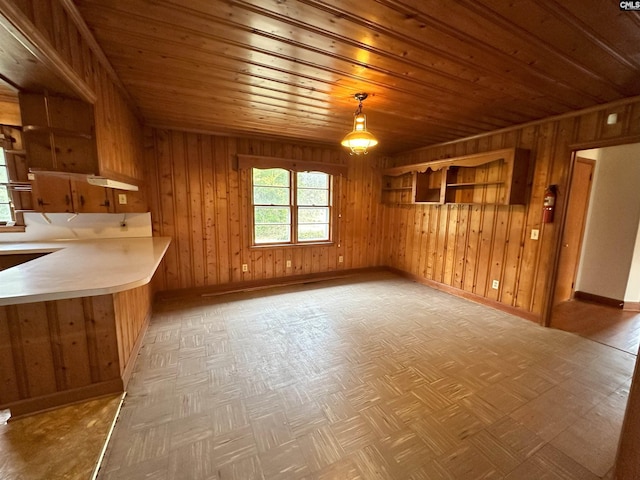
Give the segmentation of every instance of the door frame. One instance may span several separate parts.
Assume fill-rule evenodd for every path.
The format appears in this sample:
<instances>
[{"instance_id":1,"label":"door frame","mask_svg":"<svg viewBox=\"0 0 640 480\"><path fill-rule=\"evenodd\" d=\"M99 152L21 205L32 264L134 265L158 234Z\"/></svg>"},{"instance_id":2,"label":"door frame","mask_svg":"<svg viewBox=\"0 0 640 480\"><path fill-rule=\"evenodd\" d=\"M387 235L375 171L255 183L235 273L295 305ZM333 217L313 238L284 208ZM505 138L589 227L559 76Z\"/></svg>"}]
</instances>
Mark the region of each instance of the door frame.
<instances>
[{"instance_id":1,"label":"door frame","mask_svg":"<svg viewBox=\"0 0 640 480\"><path fill-rule=\"evenodd\" d=\"M580 150L573 151L571 175L568 180L568 191L566 196L565 207L564 225L562 230L560 254L558 260L558 268L556 272L556 279L553 292L552 309L556 304L556 299L559 287L558 282L560 274L560 265L562 264L563 256L566 252L564 245L565 239L565 234L568 234L569 206L571 202L571 197L574 193L574 175L576 171L576 165L579 163L588 163L591 167L591 176L588 187L586 208L581 219L579 238L577 245L577 258L573 267L573 274L570 299L574 299L576 278L581 262L582 247L584 242L585 230L589 212L593 180L593 176L595 173L596 160L591 159L579 156Z\"/></svg>"},{"instance_id":2,"label":"door frame","mask_svg":"<svg viewBox=\"0 0 640 480\"><path fill-rule=\"evenodd\" d=\"M557 281L559 263L566 222L568 200L570 193L571 181L578 151L599 148L603 148L636 143L640 143L640 134L628 137L602 140L572 144L568 145L566 152L570 157L569 168L563 184L558 185L560 192L566 191L566 195L561 195L562 202L557 202L557 207L561 207L556 209L557 229L553 242L554 244L552 262L552 267L548 275L548 283L549 287L545 294L544 304L539 324L545 327L550 327L553 304Z\"/></svg>"}]
</instances>

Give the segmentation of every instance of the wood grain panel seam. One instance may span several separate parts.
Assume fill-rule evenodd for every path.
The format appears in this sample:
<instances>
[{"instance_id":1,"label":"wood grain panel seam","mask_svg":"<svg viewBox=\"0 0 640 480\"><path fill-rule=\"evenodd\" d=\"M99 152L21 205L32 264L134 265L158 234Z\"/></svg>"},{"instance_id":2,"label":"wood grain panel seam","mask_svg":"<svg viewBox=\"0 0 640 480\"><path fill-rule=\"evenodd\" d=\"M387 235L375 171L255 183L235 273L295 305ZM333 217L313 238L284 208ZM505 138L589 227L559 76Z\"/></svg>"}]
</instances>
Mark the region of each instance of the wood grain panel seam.
<instances>
[{"instance_id":1,"label":"wood grain panel seam","mask_svg":"<svg viewBox=\"0 0 640 480\"><path fill-rule=\"evenodd\" d=\"M58 391L66 390L68 386L66 381L64 361L62 351L62 342L60 328L60 321L57 310L53 301L46 301L45 305L47 320L49 326L50 338L50 346L52 354L53 364L53 368L55 376L55 380Z\"/></svg>"},{"instance_id":2,"label":"wood grain panel seam","mask_svg":"<svg viewBox=\"0 0 640 480\"><path fill-rule=\"evenodd\" d=\"M21 398L27 398L31 396L26 369L24 368L25 362L25 355L22 347L24 343L22 337L22 333L19 327L19 322L18 307L15 305L8 305L6 309L9 333L12 350L13 361L15 369L16 379L19 393Z\"/></svg>"}]
</instances>

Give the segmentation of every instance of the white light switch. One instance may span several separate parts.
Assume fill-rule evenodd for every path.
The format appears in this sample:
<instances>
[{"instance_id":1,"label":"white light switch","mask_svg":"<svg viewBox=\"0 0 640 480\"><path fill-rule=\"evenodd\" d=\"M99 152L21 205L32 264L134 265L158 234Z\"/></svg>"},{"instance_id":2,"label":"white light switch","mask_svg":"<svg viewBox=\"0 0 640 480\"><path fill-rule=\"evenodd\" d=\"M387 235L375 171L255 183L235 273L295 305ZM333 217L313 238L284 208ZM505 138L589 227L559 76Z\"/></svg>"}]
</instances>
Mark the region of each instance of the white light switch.
<instances>
[{"instance_id":1,"label":"white light switch","mask_svg":"<svg viewBox=\"0 0 640 480\"><path fill-rule=\"evenodd\" d=\"M128 204L127 203L127 197L125 193L122 193L118 194L118 201L120 205Z\"/></svg>"},{"instance_id":2,"label":"white light switch","mask_svg":"<svg viewBox=\"0 0 640 480\"><path fill-rule=\"evenodd\" d=\"M532 229L530 238L533 240L538 240L539 238L539 230L537 229Z\"/></svg>"}]
</instances>

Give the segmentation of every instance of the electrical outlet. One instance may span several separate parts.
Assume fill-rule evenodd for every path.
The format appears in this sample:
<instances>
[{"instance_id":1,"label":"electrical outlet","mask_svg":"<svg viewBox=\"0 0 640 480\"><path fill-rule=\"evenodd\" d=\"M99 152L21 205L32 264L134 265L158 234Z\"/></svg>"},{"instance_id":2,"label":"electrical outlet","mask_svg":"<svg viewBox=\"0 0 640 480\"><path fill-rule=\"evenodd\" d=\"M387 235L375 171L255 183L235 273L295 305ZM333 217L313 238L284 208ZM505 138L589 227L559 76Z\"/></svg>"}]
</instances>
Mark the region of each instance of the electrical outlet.
<instances>
[{"instance_id":1,"label":"electrical outlet","mask_svg":"<svg viewBox=\"0 0 640 480\"><path fill-rule=\"evenodd\" d=\"M499 280L493 280L492 283L492 289L496 289L496 291L499 287Z\"/></svg>"},{"instance_id":2,"label":"electrical outlet","mask_svg":"<svg viewBox=\"0 0 640 480\"><path fill-rule=\"evenodd\" d=\"M118 194L118 201L120 205L124 205L127 204L127 197L125 193L122 193Z\"/></svg>"},{"instance_id":3,"label":"electrical outlet","mask_svg":"<svg viewBox=\"0 0 640 480\"><path fill-rule=\"evenodd\" d=\"M532 229L530 238L533 240L538 240L539 238L539 230L537 229Z\"/></svg>"},{"instance_id":4,"label":"electrical outlet","mask_svg":"<svg viewBox=\"0 0 640 480\"><path fill-rule=\"evenodd\" d=\"M242 264L242 272L248 272L248 265L246 264Z\"/></svg>"},{"instance_id":5,"label":"electrical outlet","mask_svg":"<svg viewBox=\"0 0 640 480\"><path fill-rule=\"evenodd\" d=\"M287 260L286 263L286 268L291 268L292 264L291 265L291 260Z\"/></svg>"},{"instance_id":6,"label":"electrical outlet","mask_svg":"<svg viewBox=\"0 0 640 480\"><path fill-rule=\"evenodd\" d=\"M338 260L339 263L343 263L343 255L339 255Z\"/></svg>"}]
</instances>

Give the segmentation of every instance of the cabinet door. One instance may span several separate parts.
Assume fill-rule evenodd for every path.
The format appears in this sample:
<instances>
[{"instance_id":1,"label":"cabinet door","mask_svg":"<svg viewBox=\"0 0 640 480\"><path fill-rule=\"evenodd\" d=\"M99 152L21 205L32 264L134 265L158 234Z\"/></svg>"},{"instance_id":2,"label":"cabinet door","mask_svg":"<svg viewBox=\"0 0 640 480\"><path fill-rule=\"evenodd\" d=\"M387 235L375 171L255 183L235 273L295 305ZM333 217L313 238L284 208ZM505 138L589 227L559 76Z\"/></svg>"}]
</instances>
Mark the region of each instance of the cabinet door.
<instances>
[{"instance_id":1,"label":"cabinet door","mask_svg":"<svg viewBox=\"0 0 640 480\"><path fill-rule=\"evenodd\" d=\"M75 212L80 213L108 213L113 212L112 203L110 200L109 189L103 187L92 185L84 181L76 180L71 182L73 194L73 202L75 206Z\"/></svg>"},{"instance_id":2,"label":"cabinet door","mask_svg":"<svg viewBox=\"0 0 640 480\"><path fill-rule=\"evenodd\" d=\"M25 147L30 168L66 172L95 174L99 171L95 138L94 111L92 105L82 101L52 95L30 94L21 93L19 97L24 133Z\"/></svg>"},{"instance_id":3,"label":"cabinet door","mask_svg":"<svg viewBox=\"0 0 640 480\"><path fill-rule=\"evenodd\" d=\"M37 175L33 184L33 189L34 207L36 211L53 213L64 212L73 212L73 205L70 181L67 177L49 176L45 176Z\"/></svg>"}]
</instances>

